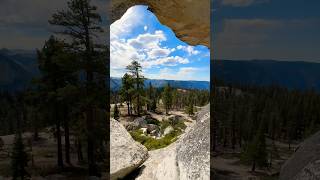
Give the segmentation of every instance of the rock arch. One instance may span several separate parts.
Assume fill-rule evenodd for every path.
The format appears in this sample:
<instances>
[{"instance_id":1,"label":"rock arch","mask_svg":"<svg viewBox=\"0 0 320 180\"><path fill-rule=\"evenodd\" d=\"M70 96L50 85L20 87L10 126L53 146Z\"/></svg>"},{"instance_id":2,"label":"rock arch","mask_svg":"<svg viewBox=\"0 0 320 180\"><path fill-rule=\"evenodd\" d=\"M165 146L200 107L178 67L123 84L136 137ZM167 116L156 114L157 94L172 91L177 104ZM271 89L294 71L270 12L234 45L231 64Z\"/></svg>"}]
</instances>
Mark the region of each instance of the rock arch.
<instances>
[{"instance_id":1,"label":"rock arch","mask_svg":"<svg viewBox=\"0 0 320 180\"><path fill-rule=\"evenodd\" d=\"M120 19L127 9L135 5L147 5L149 10L154 13L162 24L166 25L171 28L179 39L193 46L198 45L204 45L210 48L210 0L112 0L111 5L111 24L118 19Z\"/></svg>"}]
</instances>

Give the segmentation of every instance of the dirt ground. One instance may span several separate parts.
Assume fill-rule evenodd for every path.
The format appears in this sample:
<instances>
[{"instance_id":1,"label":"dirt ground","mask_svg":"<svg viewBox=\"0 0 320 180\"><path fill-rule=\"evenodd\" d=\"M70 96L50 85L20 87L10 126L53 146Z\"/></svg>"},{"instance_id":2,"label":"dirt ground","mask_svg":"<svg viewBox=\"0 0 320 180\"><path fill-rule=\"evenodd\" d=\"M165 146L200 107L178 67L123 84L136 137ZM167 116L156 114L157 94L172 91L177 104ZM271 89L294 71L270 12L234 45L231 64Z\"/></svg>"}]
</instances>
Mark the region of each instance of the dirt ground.
<instances>
[{"instance_id":1,"label":"dirt ground","mask_svg":"<svg viewBox=\"0 0 320 180\"><path fill-rule=\"evenodd\" d=\"M272 166L269 168L257 168L255 173L251 171L251 166L241 163L240 158L240 150L232 151L234 150L228 149L218 150L222 152L214 155L212 159L211 159L213 167L211 167L213 171L217 174L217 179L241 180L247 179L258 180L274 180L278 179L278 176L282 165L290 156L294 151L297 146L297 144L292 145L291 150L288 149L288 144L277 141L276 140L275 144L278 150L279 157L275 157L272 162Z\"/></svg>"},{"instance_id":2,"label":"dirt ground","mask_svg":"<svg viewBox=\"0 0 320 180\"><path fill-rule=\"evenodd\" d=\"M26 149L30 156L29 166L26 170L32 175L32 179L38 180L49 179L58 179L56 178L65 179L71 179L87 180L87 168L84 164L78 163L76 151L75 147L71 138L71 164L64 164L65 166L64 170L58 170L57 167L56 141L52 134L47 132L42 132L38 134L40 138L38 141L31 141L32 137L31 133L24 133L23 138ZM6 136L1 136L5 144L4 148L0 153L0 176L4 177L4 179L9 179L10 173L10 161L9 152L11 151L14 140L14 135L8 135ZM32 142L32 151L31 149L29 143ZM83 153L85 159L85 150ZM62 141L63 146L64 148L64 141ZM65 157L64 153L62 157ZM64 137L61 138L64 139Z\"/></svg>"}]
</instances>

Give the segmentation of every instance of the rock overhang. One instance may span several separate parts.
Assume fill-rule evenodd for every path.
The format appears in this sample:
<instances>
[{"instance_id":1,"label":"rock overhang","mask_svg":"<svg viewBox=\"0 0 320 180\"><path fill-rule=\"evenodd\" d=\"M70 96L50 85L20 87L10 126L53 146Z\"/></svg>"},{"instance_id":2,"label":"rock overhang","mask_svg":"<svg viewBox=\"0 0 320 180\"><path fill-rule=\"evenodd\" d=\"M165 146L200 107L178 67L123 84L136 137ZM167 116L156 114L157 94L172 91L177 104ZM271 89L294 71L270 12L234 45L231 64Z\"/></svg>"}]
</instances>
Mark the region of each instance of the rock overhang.
<instances>
[{"instance_id":1,"label":"rock overhang","mask_svg":"<svg viewBox=\"0 0 320 180\"><path fill-rule=\"evenodd\" d=\"M154 13L162 24L167 26L171 28L179 39L193 46L199 45L203 45L210 48L210 1L208 0L146 0L112 0L111 5L111 23L121 18L122 15L131 7L135 5L144 5L148 6L148 10Z\"/></svg>"}]
</instances>

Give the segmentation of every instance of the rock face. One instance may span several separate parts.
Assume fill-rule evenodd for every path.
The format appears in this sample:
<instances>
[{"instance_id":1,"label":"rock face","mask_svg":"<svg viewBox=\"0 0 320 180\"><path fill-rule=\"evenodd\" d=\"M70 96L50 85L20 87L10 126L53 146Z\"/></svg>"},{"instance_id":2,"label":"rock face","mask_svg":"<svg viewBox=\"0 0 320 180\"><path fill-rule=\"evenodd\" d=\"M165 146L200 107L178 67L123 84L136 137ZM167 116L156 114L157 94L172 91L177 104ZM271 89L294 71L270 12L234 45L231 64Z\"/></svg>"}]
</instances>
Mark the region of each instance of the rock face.
<instances>
[{"instance_id":1,"label":"rock face","mask_svg":"<svg viewBox=\"0 0 320 180\"><path fill-rule=\"evenodd\" d=\"M320 178L320 132L316 133L316 134L304 141L293 155L283 166L280 173L280 180L319 180Z\"/></svg>"},{"instance_id":2,"label":"rock face","mask_svg":"<svg viewBox=\"0 0 320 180\"><path fill-rule=\"evenodd\" d=\"M210 180L210 148L209 144L210 140L210 123L209 106L205 106L201 111L201 113L199 113L198 120L194 126L186 129L186 133L182 135L182 137L174 143L165 148L152 151L149 152L150 158L142 165L143 169L141 170L140 175L135 179L140 180L151 180L149 179L158 180Z\"/></svg>"},{"instance_id":3,"label":"rock face","mask_svg":"<svg viewBox=\"0 0 320 180\"><path fill-rule=\"evenodd\" d=\"M197 117L197 121L193 128L184 135L181 139L177 145L177 158L179 169L180 175L180 179L189 180L203 180L210 179L210 105L204 107L201 111Z\"/></svg>"},{"instance_id":4,"label":"rock face","mask_svg":"<svg viewBox=\"0 0 320 180\"><path fill-rule=\"evenodd\" d=\"M121 18L121 16L125 13L127 9L135 5L147 5L151 11L155 14L161 23L171 28L175 33L178 38L186 42L191 45L204 45L210 48L210 0L145 0L113 0L111 4L111 18L112 22L113 22Z\"/></svg>"},{"instance_id":5,"label":"rock face","mask_svg":"<svg viewBox=\"0 0 320 180\"><path fill-rule=\"evenodd\" d=\"M111 179L115 179L122 178L140 166L144 162L148 159L148 151L144 146L137 142L133 140L131 136L121 124L115 120L111 118L110 125L110 173Z\"/></svg>"}]
</instances>

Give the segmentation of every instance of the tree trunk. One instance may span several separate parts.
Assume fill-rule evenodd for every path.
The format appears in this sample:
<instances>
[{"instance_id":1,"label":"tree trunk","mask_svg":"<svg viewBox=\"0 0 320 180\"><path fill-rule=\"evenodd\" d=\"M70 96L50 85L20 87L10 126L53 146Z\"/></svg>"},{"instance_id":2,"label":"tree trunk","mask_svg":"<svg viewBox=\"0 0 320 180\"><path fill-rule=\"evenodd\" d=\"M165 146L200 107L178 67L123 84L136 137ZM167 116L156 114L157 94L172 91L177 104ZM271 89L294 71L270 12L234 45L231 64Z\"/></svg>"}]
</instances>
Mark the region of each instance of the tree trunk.
<instances>
[{"instance_id":1,"label":"tree trunk","mask_svg":"<svg viewBox=\"0 0 320 180\"><path fill-rule=\"evenodd\" d=\"M223 147L226 147L227 143L227 130L228 129L224 128L224 136L223 140L224 138Z\"/></svg>"},{"instance_id":2,"label":"tree trunk","mask_svg":"<svg viewBox=\"0 0 320 180\"><path fill-rule=\"evenodd\" d=\"M95 161L95 139L93 133L94 129L93 125L95 121L93 114L93 106L90 101L87 107L86 112L86 116L87 138L87 150L88 166L89 176L97 176L97 169ZM93 75L91 63L92 59L92 49L90 39L89 24L91 23L90 21L89 12L89 8L87 5L82 9L87 13L84 13L84 17L86 20L86 24L84 25L85 33L85 42L86 62L86 66L85 68L87 76L86 81L86 95L90 97L90 93L92 92L92 83L94 83L93 79Z\"/></svg>"},{"instance_id":3,"label":"tree trunk","mask_svg":"<svg viewBox=\"0 0 320 180\"><path fill-rule=\"evenodd\" d=\"M63 164L62 149L61 135L60 126L60 121L58 118L56 124L56 128L57 144L57 150L58 160L57 158L58 163L58 167L63 168Z\"/></svg>"},{"instance_id":4,"label":"tree trunk","mask_svg":"<svg viewBox=\"0 0 320 180\"><path fill-rule=\"evenodd\" d=\"M63 168L64 165L63 164L62 146L61 138L60 121L59 111L57 102L54 102L54 112L53 112L55 123L56 121L56 130L57 146L57 160L58 166L59 168Z\"/></svg>"},{"instance_id":5,"label":"tree trunk","mask_svg":"<svg viewBox=\"0 0 320 180\"><path fill-rule=\"evenodd\" d=\"M34 130L33 137L34 141L37 141L39 139L38 126L38 118L36 117L38 117L36 113L34 116Z\"/></svg>"},{"instance_id":6,"label":"tree trunk","mask_svg":"<svg viewBox=\"0 0 320 180\"><path fill-rule=\"evenodd\" d=\"M67 116L65 111L64 129L65 131L65 153L66 163L71 164L70 161L70 140L69 135L70 137L69 128L69 122L66 116Z\"/></svg>"},{"instance_id":7,"label":"tree trunk","mask_svg":"<svg viewBox=\"0 0 320 180\"><path fill-rule=\"evenodd\" d=\"M129 103L130 109L129 107L130 111L130 115L132 115L132 97L130 97L129 99Z\"/></svg>"},{"instance_id":8,"label":"tree trunk","mask_svg":"<svg viewBox=\"0 0 320 180\"><path fill-rule=\"evenodd\" d=\"M138 116L140 116L140 94L139 89L140 91L139 81L139 77L138 68L137 71L137 94L138 92L137 100L137 109L138 113L137 111Z\"/></svg>"},{"instance_id":9,"label":"tree trunk","mask_svg":"<svg viewBox=\"0 0 320 180\"><path fill-rule=\"evenodd\" d=\"M127 102L127 107L128 115L130 115L130 104L131 103Z\"/></svg>"},{"instance_id":10,"label":"tree trunk","mask_svg":"<svg viewBox=\"0 0 320 180\"><path fill-rule=\"evenodd\" d=\"M234 123L233 121L232 130L232 141L231 139L232 143L232 149L235 150L236 138L236 136Z\"/></svg>"},{"instance_id":11,"label":"tree trunk","mask_svg":"<svg viewBox=\"0 0 320 180\"><path fill-rule=\"evenodd\" d=\"M77 152L78 162L82 162L83 160L82 145L81 141L79 138L77 141L77 145L76 143L77 147Z\"/></svg>"},{"instance_id":12,"label":"tree trunk","mask_svg":"<svg viewBox=\"0 0 320 180\"><path fill-rule=\"evenodd\" d=\"M93 107L89 106L86 113L86 117L87 135L87 153L89 172L89 176L96 176L97 170L96 164L95 161L95 139L93 134L94 128L93 124L95 120L93 114Z\"/></svg>"},{"instance_id":13,"label":"tree trunk","mask_svg":"<svg viewBox=\"0 0 320 180\"><path fill-rule=\"evenodd\" d=\"M255 159L253 162L251 171L254 172L255 172L256 164Z\"/></svg>"},{"instance_id":14,"label":"tree trunk","mask_svg":"<svg viewBox=\"0 0 320 180\"><path fill-rule=\"evenodd\" d=\"M140 96L138 93L137 102L137 114L140 118Z\"/></svg>"}]
</instances>

